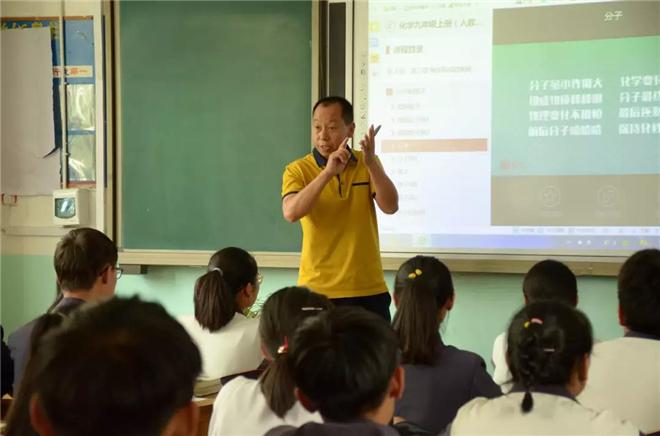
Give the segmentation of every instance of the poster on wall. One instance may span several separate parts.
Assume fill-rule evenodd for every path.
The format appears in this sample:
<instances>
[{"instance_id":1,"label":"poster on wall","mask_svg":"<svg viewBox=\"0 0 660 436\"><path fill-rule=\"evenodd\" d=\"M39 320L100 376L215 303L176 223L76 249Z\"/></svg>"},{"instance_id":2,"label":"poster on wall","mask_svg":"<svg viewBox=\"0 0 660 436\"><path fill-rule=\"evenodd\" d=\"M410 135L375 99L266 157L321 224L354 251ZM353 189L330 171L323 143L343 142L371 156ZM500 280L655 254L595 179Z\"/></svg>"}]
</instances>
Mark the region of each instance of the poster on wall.
<instances>
[{"instance_id":1,"label":"poster on wall","mask_svg":"<svg viewBox=\"0 0 660 436\"><path fill-rule=\"evenodd\" d=\"M96 119L96 101L95 88L96 74L94 62L94 39L93 18L88 16L67 17L63 20L64 34L64 69L62 66L60 21L58 17L3 17L1 21L2 30L50 29L50 57L52 61L52 106L51 115L53 119L54 140L47 154L61 159L62 140L66 139L68 177L65 184L94 183L96 179L95 157ZM62 134L61 93L61 83L64 73L67 77L64 86L67 121L66 136Z\"/></svg>"},{"instance_id":2,"label":"poster on wall","mask_svg":"<svg viewBox=\"0 0 660 436\"><path fill-rule=\"evenodd\" d=\"M54 132L52 78L52 63L50 55L50 34L48 29L9 30L2 32L0 91L2 96L1 111L1 133L2 175L1 180L3 193L18 195L32 195L49 194L59 187L60 178L59 171L60 165L59 154L48 154L54 143Z\"/></svg>"}]
</instances>

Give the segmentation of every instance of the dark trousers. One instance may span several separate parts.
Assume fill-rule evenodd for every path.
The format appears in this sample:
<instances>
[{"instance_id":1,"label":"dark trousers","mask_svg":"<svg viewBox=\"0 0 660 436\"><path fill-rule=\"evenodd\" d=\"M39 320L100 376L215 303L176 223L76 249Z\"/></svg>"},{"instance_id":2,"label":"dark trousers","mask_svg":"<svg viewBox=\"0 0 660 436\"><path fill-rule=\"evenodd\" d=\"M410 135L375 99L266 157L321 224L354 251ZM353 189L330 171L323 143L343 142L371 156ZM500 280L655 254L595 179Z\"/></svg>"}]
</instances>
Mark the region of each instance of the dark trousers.
<instances>
[{"instance_id":1,"label":"dark trousers","mask_svg":"<svg viewBox=\"0 0 660 436\"><path fill-rule=\"evenodd\" d=\"M389 292L383 292L383 293L370 296L360 297L339 298L331 300L335 306L359 306L376 314L382 316L389 324L391 321L390 308L391 298Z\"/></svg>"}]
</instances>

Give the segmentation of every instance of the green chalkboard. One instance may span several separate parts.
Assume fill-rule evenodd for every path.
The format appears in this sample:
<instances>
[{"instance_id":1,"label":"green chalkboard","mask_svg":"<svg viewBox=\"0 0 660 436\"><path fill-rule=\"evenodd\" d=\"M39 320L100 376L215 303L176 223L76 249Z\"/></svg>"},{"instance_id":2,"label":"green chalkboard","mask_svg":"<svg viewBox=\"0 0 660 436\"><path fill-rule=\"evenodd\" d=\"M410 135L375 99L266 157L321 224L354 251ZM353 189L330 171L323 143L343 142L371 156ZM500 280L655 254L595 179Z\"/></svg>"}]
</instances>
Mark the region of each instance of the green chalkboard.
<instances>
[{"instance_id":1,"label":"green chalkboard","mask_svg":"<svg viewBox=\"0 0 660 436\"><path fill-rule=\"evenodd\" d=\"M120 6L121 155L122 247L129 249L212 250L231 244L255 251L300 251L300 228L285 221L282 216L280 193L282 172L287 163L310 152L311 57L311 1L212 1L202 2L180 1L121 1Z\"/></svg>"}]
</instances>

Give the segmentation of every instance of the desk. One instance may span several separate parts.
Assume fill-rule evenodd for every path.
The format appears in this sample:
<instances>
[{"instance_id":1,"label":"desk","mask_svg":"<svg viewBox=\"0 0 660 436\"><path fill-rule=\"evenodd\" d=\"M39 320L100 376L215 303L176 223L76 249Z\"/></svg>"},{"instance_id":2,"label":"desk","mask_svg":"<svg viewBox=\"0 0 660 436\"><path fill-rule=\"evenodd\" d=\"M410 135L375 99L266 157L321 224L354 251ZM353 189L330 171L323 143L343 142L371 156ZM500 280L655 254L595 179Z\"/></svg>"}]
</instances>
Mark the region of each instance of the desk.
<instances>
[{"instance_id":1,"label":"desk","mask_svg":"<svg viewBox=\"0 0 660 436\"><path fill-rule=\"evenodd\" d=\"M202 397L198 397L194 399L195 404L199 407L199 413L198 436L207 436L211 416L213 408L213 404L217 395L217 393L208 396Z\"/></svg>"}]
</instances>

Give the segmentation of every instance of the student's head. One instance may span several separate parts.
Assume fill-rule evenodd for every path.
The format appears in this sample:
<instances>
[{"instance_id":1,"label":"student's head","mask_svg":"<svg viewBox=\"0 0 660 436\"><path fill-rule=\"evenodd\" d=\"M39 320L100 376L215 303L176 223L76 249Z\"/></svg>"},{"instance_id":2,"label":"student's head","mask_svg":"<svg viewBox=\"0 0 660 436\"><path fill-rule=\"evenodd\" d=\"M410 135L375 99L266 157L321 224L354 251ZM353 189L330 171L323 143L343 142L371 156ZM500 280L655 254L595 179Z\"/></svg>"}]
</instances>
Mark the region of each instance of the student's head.
<instances>
[{"instance_id":1,"label":"student's head","mask_svg":"<svg viewBox=\"0 0 660 436\"><path fill-rule=\"evenodd\" d=\"M355 124L353 118L353 106L343 97L332 96L320 99L314 106L313 110L312 131L312 141L317 151L323 156L327 158L330 154L338 149L342 142L347 137L352 137L355 129Z\"/></svg>"},{"instance_id":2,"label":"student's head","mask_svg":"<svg viewBox=\"0 0 660 436\"><path fill-rule=\"evenodd\" d=\"M116 282L116 265L118 257L116 245L104 234L96 229L88 228L80 228L69 231L57 244L54 257L54 265L59 286L63 292L74 291L83 293L90 292L90 299L97 297L108 297L114 294Z\"/></svg>"},{"instance_id":3,"label":"student's head","mask_svg":"<svg viewBox=\"0 0 660 436\"><path fill-rule=\"evenodd\" d=\"M404 382L403 370L399 364L398 340L393 330L382 317L357 307L339 307L306 321L296 333L290 343L290 354L288 361L295 382L297 396L308 410L318 410L326 420L343 422L363 418L387 425L393 415L395 402L403 394Z\"/></svg>"},{"instance_id":4,"label":"student's head","mask_svg":"<svg viewBox=\"0 0 660 436\"><path fill-rule=\"evenodd\" d=\"M241 312L253 305L257 297L261 280L255 259L245 250L234 247L227 247L216 252L209 261L207 272L196 280L194 298L195 316L200 325L213 332L218 330L228 324L237 312Z\"/></svg>"},{"instance_id":5,"label":"student's head","mask_svg":"<svg viewBox=\"0 0 660 436\"><path fill-rule=\"evenodd\" d=\"M660 337L660 249L646 249L636 253L626 260L620 271L618 278L618 291L620 322L627 328L636 332Z\"/></svg>"},{"instance_id":6,"label":"student's head","mask_svg":"<svg viewBox=\"0 0 660 436\"><path fill-rule=\"evenodd\" d=\"M34 393L30 410L33 427L42 435L159 435L163 434L176 435L192 434L196 431L197 409L191 402L194 382L201 369L201 358L198 350L183 327L158 304L141 301L136 297L128 299L116 298L103 303L75 311L60 328L45 335L34 358Z\"/></svg>"},{"instance_id":7,"label":"student's head","mask_svg":"<svg viewBox=\"0 0 660 436\"><path fill-rule=\"evenodd\" d=\"M394 288L394 298L397 311L394 317L393 326L399 338L403 354L403 363L418 364L432 364L439 344L439 326L448 311L452 308L454 300L454 289L451 275L447 267L435 257L425 256L416 256L403 263L396 274Z\"/></svg>"},{"instance_id":8,"label":"student's head","mask_svg":"<svg viewBox=\"0 0 660 436\"><path fill-rule=\"evenodd\" d=\"M508 329L506 358L515 384L525 387L525 396L521 406L524 412L529 412L533 406L531 391L536 387L543 385L563 385L575 396L581 392L586 381L591 350L593 342L591 325L587 317L580 311L569 305L559 302L541 301L528 304L515 314Z\"/></svg>"},{"instance_id":9,"label":"student's head","mask_svg":"<svg viewBox=\"0 0 660 436\"><path fill-rule=\"evenodd\" d=\"M295 402L293 391L294 387L286 363L289 342L294 332L305 319L319 314L330 309L332 305L327 297L313 292L303 287L288 287L279 290L268 297L262 308L259 325L259 331L264 355L271 362L261 378L261 388L272 411L281 417L292 407Z\"/></svg>"},{"instance_id":10,"label":"student's head","mask_svg":"<svg viewBox=\"0 0 660 436\"><path fill-rule=\"evenodd\" d=\"M564 264L555 260L544 260L535 264L528 272L525 276L523 283L523 292L526 303L535 302L545 300L563 302L572 306L576 306L578 302L577 280L572 271Z\"/></svg>"}]
</instances>

